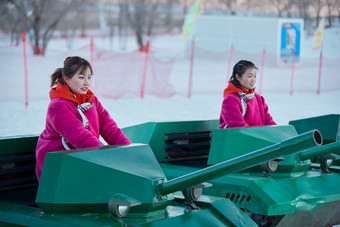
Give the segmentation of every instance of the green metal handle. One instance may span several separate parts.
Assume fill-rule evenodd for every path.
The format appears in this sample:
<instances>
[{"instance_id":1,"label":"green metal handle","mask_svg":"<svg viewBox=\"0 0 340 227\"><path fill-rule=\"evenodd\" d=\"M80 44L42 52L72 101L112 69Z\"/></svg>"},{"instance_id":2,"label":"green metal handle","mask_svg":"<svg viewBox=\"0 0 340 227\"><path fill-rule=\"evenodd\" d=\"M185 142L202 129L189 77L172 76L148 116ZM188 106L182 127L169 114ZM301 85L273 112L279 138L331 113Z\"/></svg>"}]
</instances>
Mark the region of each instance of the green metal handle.
<instances>
[{"instance_id":1,"label":"green metal handle","mask_svg":"<svg viewBox=\"0 0 340 227\"><path fill-rule=\"evenodd\" d=\"M299 154L300 160L305 160L321 156L322 155L332 153L336 153L340 154L340 141L336 142L334 142L329 144L314 148L304 151Z\"/></svg>"},{"instance_id":2,"label":"green metal handle","mask_svg":"<svg viewBox=\"0 0 340 227\"><path fill-rule=\"evenodd\" d=\"M322 143L322 136L318 130L313 130L299 135L270 146L255 151L220 163L185 175L171 180L158 185L158 192L162 195L166 195L198 184L203 182L223 176L227 174L239 171L274 159L281 156L298 152L302 150L321 145Z\"/></svg>"}]
</instances>

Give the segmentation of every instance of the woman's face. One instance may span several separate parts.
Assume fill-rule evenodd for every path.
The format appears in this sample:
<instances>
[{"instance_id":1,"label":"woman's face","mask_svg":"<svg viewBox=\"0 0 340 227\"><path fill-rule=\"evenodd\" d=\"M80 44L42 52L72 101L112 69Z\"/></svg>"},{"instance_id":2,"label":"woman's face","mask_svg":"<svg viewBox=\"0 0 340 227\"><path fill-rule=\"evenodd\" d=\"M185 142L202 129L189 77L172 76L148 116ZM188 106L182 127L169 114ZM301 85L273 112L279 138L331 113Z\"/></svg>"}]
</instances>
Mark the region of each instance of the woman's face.
<instances>
[{"instance_id":1,"label":"woman's face","mask_svg":"<svg viewBox=\"0 0 340 227\"><path fill-rule=\"evenodd\" d=\"M255 88L256 78L256 69L254 68L250 68L245 71L245 73L241 76L240 77L237 73L236 76L236 78L239 82L242 87L246 90L253 89Z\"/></svg>"},{"instance_id":2,"label":"woman's face","mask_svg":"<svg viewBox=\"0 0 340 227\"><path fill-rule=\"evenodd\" d=\"M64 77L64 80L68 85L74 93L79 94L86 94L92 82L91 77L92 77L91 72L89 68L87 68L83 74L78 71L72 78Z\"/></svg>"}]
</instances>

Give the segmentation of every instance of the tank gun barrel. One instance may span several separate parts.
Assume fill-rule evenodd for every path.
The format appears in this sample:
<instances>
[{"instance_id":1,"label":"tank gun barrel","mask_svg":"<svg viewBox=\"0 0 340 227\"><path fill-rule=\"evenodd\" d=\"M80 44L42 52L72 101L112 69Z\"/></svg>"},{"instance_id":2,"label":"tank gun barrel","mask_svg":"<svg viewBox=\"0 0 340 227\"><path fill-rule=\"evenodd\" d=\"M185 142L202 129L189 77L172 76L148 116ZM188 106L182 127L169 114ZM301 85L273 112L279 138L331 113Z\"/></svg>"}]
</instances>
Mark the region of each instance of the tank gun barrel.
<instances>
[{"instance_id":1,"label":"tank gun barrel","mask_svg":"<svg viewBox=\"0 0 340 227\"><path fill-rule=\"evenodd\" d=\"M318 157L325 154L334 153L340 154L340 141L336 142L334 142L329 144L314 148L312 148L302 152L299 154L300 160L305 160L313 158Z\"/></svg>"},{"instance_id":2,"label":"tank gun barrel","mask_svg":"<svg viewBox=\"0 0 340 227\"><path fill-rule=\"evenodd\" d=\"M294 153L313 147L322 145L322 136L318 130L313 130L288 139L281 142L229 160L220 163L185 175L171 180L158 185L158 190L161 195L164 195L185 189L206 181L220 177L230 173L236 172L253 166L258 165L284 155L288 155Z\"/></svg>"}]
</instances>

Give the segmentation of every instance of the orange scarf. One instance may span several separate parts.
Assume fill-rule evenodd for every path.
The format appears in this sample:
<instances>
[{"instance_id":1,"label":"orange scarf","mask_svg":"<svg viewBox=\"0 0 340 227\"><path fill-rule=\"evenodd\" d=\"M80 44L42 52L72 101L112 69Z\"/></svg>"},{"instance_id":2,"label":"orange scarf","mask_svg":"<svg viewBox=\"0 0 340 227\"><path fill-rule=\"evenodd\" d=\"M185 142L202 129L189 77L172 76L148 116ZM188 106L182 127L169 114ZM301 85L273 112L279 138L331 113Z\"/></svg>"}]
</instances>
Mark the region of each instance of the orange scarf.
<instances>
[{"instance_id":1,"label":"orange scarf","mask_svg":"<svg viewBox=\"0 0 340 227\"><path fill-rule=\"evenodd\" d=\"M80 105L86 102L91 102L94 100L95 96L92 92L93 91L88 90L87 94L74 94L66 83L60 79L57 82L57 86L51 89L49 93L50 99L56 98L56 97L68 100L76 103L79 105Z\"/></svg>"},{"instance_id":2,"label":"orange scarf","mask_svg":"<svg viewBox=\"0 0 340 227\"><path fill-rule=\"evenodd\" d=\"M230 81L229 80L227 88L224 89L223 96L224 98L229 94L243 92L246 94L250 94L254 92L255 89L251 89L248 91L243 88L244 87L239 87L235 85Z\"/></svg>"}]
</instances>

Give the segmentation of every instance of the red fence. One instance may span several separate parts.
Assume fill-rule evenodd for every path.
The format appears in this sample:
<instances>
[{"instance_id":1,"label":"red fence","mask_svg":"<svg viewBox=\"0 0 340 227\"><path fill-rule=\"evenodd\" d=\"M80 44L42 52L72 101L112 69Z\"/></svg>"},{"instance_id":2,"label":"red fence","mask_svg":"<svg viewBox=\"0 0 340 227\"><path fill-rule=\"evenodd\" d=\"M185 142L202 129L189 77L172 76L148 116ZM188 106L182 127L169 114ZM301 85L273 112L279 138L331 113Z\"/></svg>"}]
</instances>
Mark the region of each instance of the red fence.
<instances>
[{"instance_id":1,"label":"red fence","mask_svg":"<svg viewBox=\"0 0 340 227\"><path fill-rule=\"evenodd\" d=\"M56 68L62 67L62 63L67 56L78 55L88 59L92 63L94 70L94 84L92 89L97 96L112 98L120 98L124 96L133 96L144 97L144 95L152 95L162 98L166 98L175 94L189 97L194 94L215 93L220 96L232 71L232 67L238 60L246 59L254 62L259 68L257 86L258 92L318 92L322 92L340 89L340 78L338 74L340 67L339 58L333 59L324 57L322 62L321 77L319 81L319 57L311 58L303 57L301 65L279 67L276 62L277 56L264 50L258 53L245 53L233 48L225 52L213 52L194 45L189 45L176 53L172 51L157 47L151 44L145 53L137 50L123 53L113 53L99 47L96 43L97 38L87 39L87 44L74 50L59 50L48 48L45 56L34 56L31 48L27 46L25 54L24 40L18 46L0 45L0 60L2 68L0 75L2 82L0 86L0 101L23 101L44 100L48 99L49 85L50 76Z\"/></svg>"}]
</instances>

